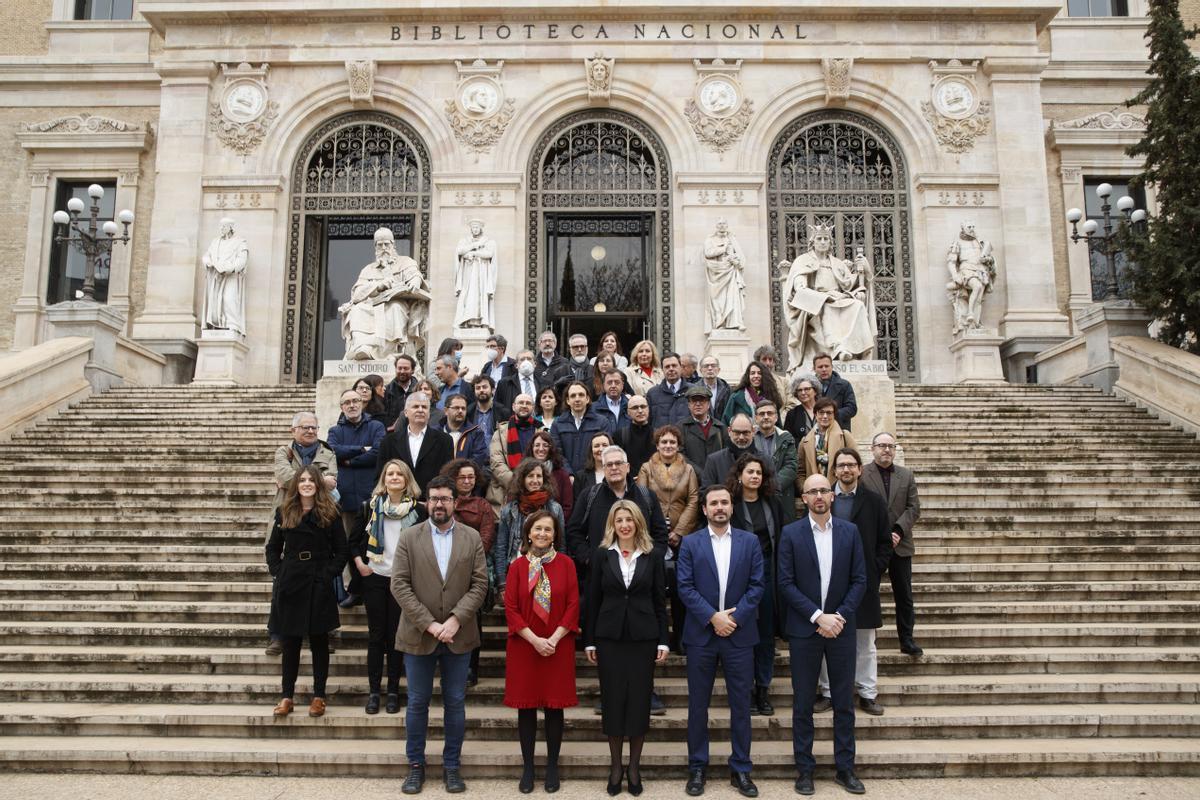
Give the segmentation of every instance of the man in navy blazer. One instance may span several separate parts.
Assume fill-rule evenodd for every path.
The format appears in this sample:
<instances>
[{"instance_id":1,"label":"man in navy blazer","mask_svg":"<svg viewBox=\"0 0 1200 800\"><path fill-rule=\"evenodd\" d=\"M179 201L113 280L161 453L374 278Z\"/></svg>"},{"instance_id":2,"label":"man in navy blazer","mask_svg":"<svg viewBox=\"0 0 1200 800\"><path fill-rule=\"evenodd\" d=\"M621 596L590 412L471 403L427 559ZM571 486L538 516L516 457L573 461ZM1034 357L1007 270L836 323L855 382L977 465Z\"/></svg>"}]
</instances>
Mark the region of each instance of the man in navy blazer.
<instances>
[{"instance_id":1,"label":"man in navy blazer","mask_svg":"<svg viewBox=\"0 0 1200 800\"><path fill-rule=\"evenodd\" d=\"M854 772L855 744L854 684L856 655L855 614L866 590L866 570L861 536L853 523L831 516L833 493L826 477L818 473L804 481L802 497L809 512L804 518L783 527L778 556L778 592L787 608L784 631L789 642L793 692L793 748L799 775L794 788L802 795L813 795L813 709L817 682L823 660L827 662L834 716L835 781L853 794L862 794L866 790Z\"/></svg>"},{"instance_id":2,"label":"man in navy blazer","mask_svg":"<svg viewBox=\"0 0 1200 800\"><path fill-rule=\"evenodd\" d=\"M731 783L744 797L757 797L758 791L750 777L751 724L750 719L754 646L758 643L757 612L764 593L764 569L762 549L755 534L731 527L732 496L722 484L706 487L701 503L709 525L682 538L676 570L678 596L687 610L681 639L687 651L689 777L686 792L694 797L704 793L709 754L709 707L718 664L723 667L731 716L732 753L729 762Z\"/></svg>"}]
</instances>

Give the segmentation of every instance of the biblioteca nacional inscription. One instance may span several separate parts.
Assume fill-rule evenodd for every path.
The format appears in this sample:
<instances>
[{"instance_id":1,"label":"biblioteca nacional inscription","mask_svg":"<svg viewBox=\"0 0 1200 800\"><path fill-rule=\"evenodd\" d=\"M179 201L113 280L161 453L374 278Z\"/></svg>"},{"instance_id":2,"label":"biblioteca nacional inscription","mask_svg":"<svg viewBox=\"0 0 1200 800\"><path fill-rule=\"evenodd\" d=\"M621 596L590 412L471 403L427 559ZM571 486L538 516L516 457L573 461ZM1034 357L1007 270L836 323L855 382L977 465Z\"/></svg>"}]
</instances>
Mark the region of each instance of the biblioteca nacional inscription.
<instances>
[{"instance_id":1,"label":"biblioteca nacional inscription","mask_svg":"<svg viewBox=\"0 0 1200 800\"><path fill-rule=\"evenodd\" d=\"M617 23L589 24L569 23L540 23L488 24L468 23L446 24L396 25L390 27L390 41L424 42L429 41L586 40L635 41L643 40L792 41L807 39L799 23L786 23Z\"/></svg>"}]
</instances>

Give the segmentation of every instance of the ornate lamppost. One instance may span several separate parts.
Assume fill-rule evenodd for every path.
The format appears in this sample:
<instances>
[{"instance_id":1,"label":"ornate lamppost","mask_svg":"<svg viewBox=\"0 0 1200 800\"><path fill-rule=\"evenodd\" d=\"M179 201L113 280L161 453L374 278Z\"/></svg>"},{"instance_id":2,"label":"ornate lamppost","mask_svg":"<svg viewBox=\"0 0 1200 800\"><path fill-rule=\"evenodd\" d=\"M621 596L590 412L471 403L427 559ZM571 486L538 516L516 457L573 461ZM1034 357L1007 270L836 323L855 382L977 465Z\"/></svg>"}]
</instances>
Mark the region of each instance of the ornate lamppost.
<instances>
[{"instance_id":1,"label":"ornate lamppost","mask_svg":"<svg viewBox=\"0 0 1200 800\"><path fill-rule=\"evenodd\" d=\"M84 255L85 263L84 281L81 289L76 298L94 302L96 276L101 257L110 256L114 242L128 243L130 239L129 230L134 218L133 212L127 209L120 211L117 218L123 226L122 236L118 237L118 223L112 220L99 224L100 204L104 194L103 186L91 184L87 191L92 201L88 217L80 218L86 208L82 199L72 197L67 204L67 211L59 210L53 214L53 221L60 228L55 237L56 243L66 243L73 246Z\"/></svg>"},{"instance_id":2,"label":"ornate lamppost","mask_svg":"<svg viewBox=\"0 0 1200 800\"><path fill-rule=\"evenodd\" d=\"M1109 200L1113 187L1107 183L1102 183L1094 190L1101 201L1103 235L1097 234L1102 224L1092 218L1083 223L1083 236L1079 233L1078 224L1083 218L1083 212L1076 207L1067 211L1066 220L1072 224L1071 240L1076 243L1086 238L1089 254L1099 253L1105 256L1107 264L1107 279L1105 301L1117 299L1119 290L1117 276L1116 257L1122 250L1118 240L1125 225L1135 226L1134 230L1140 232L1147 216L1144 209L1135 209L1135 201L1127 195L1117 200L1117 208L1122 216L1114 218Z\"/></svg>"}]
</instances>

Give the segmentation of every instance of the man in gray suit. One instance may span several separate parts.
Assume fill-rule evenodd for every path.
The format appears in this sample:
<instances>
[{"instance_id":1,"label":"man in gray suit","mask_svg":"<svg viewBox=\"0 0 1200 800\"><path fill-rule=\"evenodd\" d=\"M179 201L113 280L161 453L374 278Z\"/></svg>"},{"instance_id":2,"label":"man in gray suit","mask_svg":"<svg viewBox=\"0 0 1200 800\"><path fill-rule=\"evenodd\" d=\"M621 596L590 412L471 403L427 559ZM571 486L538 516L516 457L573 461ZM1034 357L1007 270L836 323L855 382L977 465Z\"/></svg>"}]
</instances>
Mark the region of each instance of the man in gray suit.
<instances>
[{"instance_id":1,"label":"man in gray suit","mask_svg":"<svg viewBox=\"0 0 1200 800\"><path fill-rule=\"evenodd\" d=\"M894 463L896 451L896 439L890 432L876 433L872 440L873 462L863 467L861 483L885 499L887 503L890 530L894 551L887 567L896 608L896 621L901 652L919 657L923 652L914 639L915 615L912 586L912 558L915 551L912 529L920 514L917 487L912 471Z\"/></svg>"},{"instance_id":2,"label":"man in gray suit","mask_svg":"<svg viewBox=\"0 0 1200 800\"><path fill-rule=\"evenodd\" d=\"M450 794L466 790L460 774L462 744L465 733L465 700L471 651L481 644L477 615L487 592L487 575L484 551L478 531L454 519L454 482L440 475L429 482L425 492L429 520L406 528L400 533L394 557L391 590L402 612L396 637L396 649L404 654L408 691L405 730L409 773L401 788L404 794L419 794L425 778L425 750L429 708L435 671L440 669L444 709L444 737L443 760L445 787Z\"/></svg>"}]
</instances>

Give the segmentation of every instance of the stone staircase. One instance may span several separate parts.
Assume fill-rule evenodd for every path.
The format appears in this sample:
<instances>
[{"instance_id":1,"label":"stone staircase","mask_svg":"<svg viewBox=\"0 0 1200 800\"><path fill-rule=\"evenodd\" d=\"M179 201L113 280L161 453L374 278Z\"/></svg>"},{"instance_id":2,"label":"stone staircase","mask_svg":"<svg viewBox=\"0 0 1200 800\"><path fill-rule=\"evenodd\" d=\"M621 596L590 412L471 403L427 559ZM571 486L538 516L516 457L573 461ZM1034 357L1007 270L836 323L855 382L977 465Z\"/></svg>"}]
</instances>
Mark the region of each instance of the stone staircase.
<instances>
[{"instance_id":1,"label":"stone staircase","mask_svg":"<svg viewBox=\"0 0 1200 800\"><path fill-rule=\"evenodd\" d=\"M1086 388L900 386L898 392L899 436L920 483L923 511L914 566L921 660L898 653L887 581L883 585L886 622L879 635L882 718L858 714L858 760L862 776L1200 775L1200 460L1195 439L1113 397ZM403 775L403 715L365 716L365 618L361 608L343 615L343 647L333 656L329 711L323 719L273 719L280 664L262 653L269 588L261 547L272 488L269 460L295 411L314 405L311 387L165 388L112 390L18 436L0 450L0 466L14 490L0 498L0 764L18 770L388 776ZM502 620L489 618L480 684L469 695L466 776L517 776L515 713L503 707ZM686 756L683 660L672 656L656 683L670 713L654 720L645 754L648 775L681 779ZM600 779L608 758L593 705L596 672L580 663L581 708L570 710L564 756L567 778ZM790 693L786 653L781 646L774 692L778 716L753 719L755 776L792 775ZM714 765L728 752L728 714L713 713ZM831 715L818 717L818 758L830 764ZM433 711L430 735L442 736L441 714ZM430 759L439 762L440 742L430 742ZM298 700L311 687L302 674Z\"/></svg>"}]
</instances>

